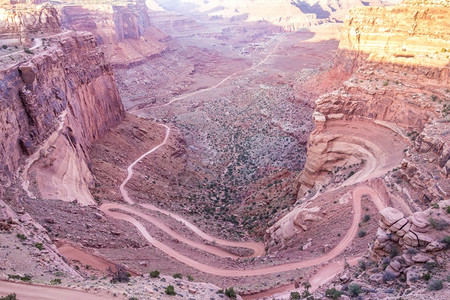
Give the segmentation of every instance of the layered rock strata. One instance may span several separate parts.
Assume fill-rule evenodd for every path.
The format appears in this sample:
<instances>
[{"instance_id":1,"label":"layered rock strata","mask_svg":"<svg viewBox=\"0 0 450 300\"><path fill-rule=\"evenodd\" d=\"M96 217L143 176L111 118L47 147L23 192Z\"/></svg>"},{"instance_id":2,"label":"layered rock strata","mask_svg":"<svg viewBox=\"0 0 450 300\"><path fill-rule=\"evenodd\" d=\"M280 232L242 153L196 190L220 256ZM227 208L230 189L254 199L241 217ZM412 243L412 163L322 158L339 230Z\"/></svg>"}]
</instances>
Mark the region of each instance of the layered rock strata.
<instances>
[{"instance_id":1,"label":"layered rock strata","mask_svg":"<svg viewBox=\"0 0 450 300\"><path fill-rule=\"evenodd\" d=\"M88 33L67 33L53 38L47 49L31 57L27 60L0 70L0 125L1 129L0 138L0 162L2 190L12 186L17 179L23 179L22 187L33 197L33 192L29 185L29 179L36 178L32 183L39 188L33 191L43 197L72 201L76 200L86 204L94 202L87 187L92 183L92 176L89 170L88 149L92 142L98 138L109 128L117 124L124 117L124 111L110 66L105 61L103 54L98 51L95 37Z\"/></svg>"},{"instance_id":2,"label":"layered rock strata","mask_svg":"<svg viewBox=\"0 0 450 300\"><path fill-rule=\"evenodd\" d=\"M121 66L127 66L138 63L144 59L157 54L165 50L164 40L168 38L167 36L152 25L148 13L148 9L144 0L112 1L97 1L93 2L80 0L73 0L58 5L57 7L61 14L62 24L64 28L75 30L92 32L96 37L98 44L105 53L107 60L114 65Z\"/></svg>"}]
</instances>

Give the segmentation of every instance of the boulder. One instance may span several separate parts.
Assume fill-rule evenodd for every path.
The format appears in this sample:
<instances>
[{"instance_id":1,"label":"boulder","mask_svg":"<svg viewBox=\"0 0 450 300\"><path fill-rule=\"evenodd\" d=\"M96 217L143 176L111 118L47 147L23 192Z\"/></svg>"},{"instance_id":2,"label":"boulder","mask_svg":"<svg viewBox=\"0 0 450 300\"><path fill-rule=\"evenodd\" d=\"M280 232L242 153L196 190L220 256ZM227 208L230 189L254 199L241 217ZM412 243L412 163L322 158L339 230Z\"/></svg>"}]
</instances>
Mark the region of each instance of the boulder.
<instances>
[{"instance_id":1,"label":"boulder","mask_svg":"<svg viewBox=\"0 0 450 300\"><path fill-rule=\"evenodd\" d=\"M396 209L392 207L388 207L380 211L381 218L380 220L385 224L388 226L392 226L393 224L401 219L405 218L404 217L403 213Z\"/></svg>"},{"instance_id":2,"label":"boulder","mask_svg":"<svg viewBox=\"0 0 450 300\"><path fill-rule=\"evenodd\" d=\"M381 273L378 273L370 275L369 280L370 281L374 283L381 283L379 284L383 283L383 275Z\"/></svg>"},{"instance_id":3,"label":"boulder","mask_svg":"<svg viewBox=\"0 0 450 300\"><path fill-rule=\"evenodd\" d=\"M404 244L408 245L409 246L415 247L419 246L419 242L416 234L415 234L411 231L410 231L403 236L403 240Z\"/></svg>"},{"instance_id":4,"label":"boulder","mask_svg":"<svg viewBox=\"0 0 450 300\"><path fill-rule=\"evenodd\" d=\"M416 231L420 231L422 232L424 231L420 229L425 229L429 224L427 217L424 212L417 212L412 215L411 220L413 227Z\"/></svg>"},{"instance_id":5,"label":"boulder","mask_svg":"<svg viewBox=\"0 0 450 300\"><path fill-rule=\"evenodd\" d=\"M409 233L409 231L411 227L411 223L409 221L405 226L396 232L396 235L400 237L403 237L408 231Z\"/></svg>"},{"instance_id":6,"label":"boulder","mask_svg":"<svg viewBox=\"0 0 450 300\"><path fill-rule=\"evenodd\" d=\"M402 218L396 222L391 226L389 228L390 231L395 233L397 232L405 226L408 222L408 220L404 218Z\"/></svg>"},{"instance_id":7,"label":"boulder","mask_svg":"<svg viewBox=\"0 0 450 300\"><path fill-rule=\"evenodd\" d=\"M412 256L412 260L417 263L425 263L431 259L428 255L421 253L417 253L419 254L416 254Z\"/></svg>"},{"instance_id":8,"label":"boulder","mask_svg":"<svg viewBox=\"0 0 450 300\"><path fill-rule=\"evenodd\" d=\"M443 249L445 245L437 241L433 241L427 245L425 249L426 252L432 252L439 251Z\"/></svg>"}]
</instances>

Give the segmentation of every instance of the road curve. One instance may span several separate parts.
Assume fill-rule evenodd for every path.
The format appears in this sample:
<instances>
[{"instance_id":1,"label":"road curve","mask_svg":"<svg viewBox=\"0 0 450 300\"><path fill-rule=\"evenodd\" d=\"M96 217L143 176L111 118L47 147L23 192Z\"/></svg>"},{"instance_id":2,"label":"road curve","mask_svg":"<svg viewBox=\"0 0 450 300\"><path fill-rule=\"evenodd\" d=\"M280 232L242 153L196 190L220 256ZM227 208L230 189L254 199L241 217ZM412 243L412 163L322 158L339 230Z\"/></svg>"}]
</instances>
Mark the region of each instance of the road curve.
<instances>
[{"instance_id":1,"label":"road curve","mask_svg":"<svg viewBox=\"0 0 450 300\"><path fill-rule=\"evenodd\" d=\"M352 242L356 234L361 217L361 199L364 194L369 194L377 207L379 209L385 207L377 193L365 184L357 187L353 190L352 199L353 212L352 225L340 242L329 252L319 257L307 260L271 266L252 269L224 269L208 265L190 258L178 252L169 246L152 237L143 224L130 215L115 211L112 209L120 209L146 219L153 218L136 210L120 204L105 204L100 207L110 217L126 221L134 225L137 229L149 243L173 258L200 271L210 274L220 276L240 277L249 276L256 276L283 272L303 268L315 266L327 262L341 254ZM199 249L203 244L194 241L189 241ZM155 225L164 230L157 222ZM174 237L179 238L170 233L165 231Z\"/></svg>"}]
</instances>

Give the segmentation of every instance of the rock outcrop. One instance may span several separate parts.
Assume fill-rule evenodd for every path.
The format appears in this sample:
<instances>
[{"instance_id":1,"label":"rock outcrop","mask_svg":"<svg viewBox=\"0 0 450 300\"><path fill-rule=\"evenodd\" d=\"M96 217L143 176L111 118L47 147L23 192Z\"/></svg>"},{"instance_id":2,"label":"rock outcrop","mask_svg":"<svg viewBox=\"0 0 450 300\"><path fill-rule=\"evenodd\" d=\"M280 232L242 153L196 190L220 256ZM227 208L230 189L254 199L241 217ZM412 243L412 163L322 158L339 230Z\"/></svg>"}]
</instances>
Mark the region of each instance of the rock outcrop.
<instances>
[{"instance_id":1,"label":"rock outcrop","mask_svg":"<svg viewBox=\"0 0 450 300\"><path fill-rule=\"evenodd\" d=\"M0 144L1 150L0 163L2 190L12 185L19 179L23 179L23 187L32 195L32 185L39 187L34 192L43 197L54 198L69 201L77 200L83 203L94 203L87 186L93 181L89 166L88 149L91 143L122 119L124 111L110 66L98 50L95 37L88 33L68 33L54 37L47 50L42 51L17 64L8 67L0 71L0 128ZM29 182L33 177L35 182L29 187Z\"/></svg>"},{"instance_id":2,"label":"rock outcrop","mask_svg":"<svg viewBox=\"0 0 450 300\"><path fill-rule=\"evenodd\" d=\"M165 50L164 40L168 37L152 25L148 13L148 9L144 0L136 0L112 1L97 1L94 3L81 0L75 0L68 3L61 3L57 7L61 14L62 24L64 28L81 31L89 31L95 35L99 46L105 54L108 61L114 65L119 66L127 66L138 63L146 58L159 53Z\"/></svg>"},{"instance_id":3,"label":"rock outcrop","mask_svg":"<svg viewBox=\"0 0 450 300\"><path fill-rule=\"evenodd\" d=\"M337 167L345 166L349 161L367 160L367 155L363 152L372 151L368 145L363 146L368 151L358 151L351 153L339 148L331 149L335 138L325 134L333 125L345 120L370 122L386 128L400 136L420 132L433 119L443 117L437 112L446 109L436 99L446 100L450 95L441 87L450 85L449 55L446 49L450 50L449 9L448 5L401 5L393 7L375 7L354 9L346 21L334 67L330 72L349 79L342 83L341 88L318 98L316 102L317 107L314 116L317 128L310 137L306 166L299 180L299 197L322 181L325 177Z\"/></svg>"},{"instance_id":4,"label":"rock outcrop","mask_svg":"<svg viewBox=\"0 0 450 300\"><path fill-rule=\"evenodd\" d=\"M40 6L36 6L32 3L12 5L8 1L0 3L0 39L8 45L24 45L28 47L32 45L32 38L54 34L60 32L60 22L58 14L55 8L48 5Z\"/></svg>"}]
</instances>

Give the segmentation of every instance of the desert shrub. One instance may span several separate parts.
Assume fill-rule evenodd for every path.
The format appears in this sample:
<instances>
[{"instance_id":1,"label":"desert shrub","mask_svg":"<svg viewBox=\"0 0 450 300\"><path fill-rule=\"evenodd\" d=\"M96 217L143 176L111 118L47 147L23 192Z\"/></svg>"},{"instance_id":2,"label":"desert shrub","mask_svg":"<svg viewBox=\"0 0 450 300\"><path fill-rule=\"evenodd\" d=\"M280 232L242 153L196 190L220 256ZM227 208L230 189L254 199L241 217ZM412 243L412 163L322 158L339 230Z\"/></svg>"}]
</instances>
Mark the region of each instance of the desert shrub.
<instances>
[{"instance_id":1,"label":"desert shrub","mask_svg":"<svg viewBox=\"0 0 450 300\"><path fill-rule=\"evenodd\" d=\"M189 275L187 275L188 282L189 281L194 281L194 280L193 276Z\"/></svg>"},{"instance_id":2,"label":"desert shrub","mask_svg":"<svg viewBox=\"0 0 450 300\"><path fill-rule=\"evenodd\" d=\"M131 275L127 272L123 266L117 265L114 271L112 268L108 267L108 271L111 276L112 276L111 283L124 282L129 282L130 280L129 276L130 278Z\"/></svg>"},{"instance_id":3,"label":"desert shrub","mask_svg":"<svg viewBox=\"0 0 450 300\"><path fill-rule=\"evenodd\" d=\"M17 300L16 295L17 294L13 293L11 294L6 295L8 296L0 297L0 300Z\"/></svg>"},{"instance_id":4,"label":"desert shrub","mask_svg":"<svg viewBox=\"0 0 450 300\"><path fill-rule=\"evenodd\" d=\"M383 278L382 276L383 282L386 282L393 281L396 277L394 273L390 271L384 271L383 274Z\"/></svg>"},{"instance_id":5,"label":"desert shrub","mask_svg":"<svg viewBox=\"0 0 450 300\"><path fill-rule=\"evenodd\" d=\"M429 281L431 279L431 275L428 271L427 273L423 273L422 275L422 279L426 280L424 281Z\"/></svg>"},{"instance_id":6,"label":"desert shrub","mask_svg":"<svg viewBox=\"0 0 450 300\"><path fill-rule=\"evenodd\" d=\"M341 297L342 293L342 292L335 289L336 288L330 288L332 289L327 289L326 293L325 294L326 297L328 298L337 299Z\"/></svg>"},{"instance_id":7,"label":"desert shrub","mask_svg":"<svg viewBox=\"0 0 450 300\"><path fill-rule=\"evenodd\" d=\"M174 289L174 286L170 285L166 287L165 292L168 295L176 295L176 293Z\"/></svg>"},{"instance_id":8,"label":"desert shrub","mask_svg":"<svg viewBox=\"0 0 450 300\"><path fill-rule=\"evenodd\" d=\"M364 222L368 222L370 219L370 215L366 214L365 216L364 214L363 221Z\"/></svg>"},{"instance_id":9,"label":"desert shrub","mask_svg":"<svg viewBox=\"0 0 450 300\"><path fill-rule=\"evenodd\" d=\"M27 48L24 48L24 52L28 54L34 54L34 52Z\"/></svg>"},{"instance_id":10,"label":"desert shrub","mask_svg":"<svg viewBox=\"0 0 450 300\"><path fill-rule=\"evenodd\" d=\"M230 298L234 298L232 299L236 298L236 294L233 287L231 287L225 290L225 295L226 295Z\"/></svg>"},{"instance_id":11,"label":"desert shrub","mask_svg":"<svg viewBox=\"0 0 450 300\"><path fill-rule=\"evenodd\" d=\"M4 49L7 49L9 47L6 45L2 45L3 50Z\"/></svg>"},{"instance_id":12,"label":"desert shrub","mask_svg":"<svg viewBox=\"0 0 450 300\"><path fill-rule=\"evenodd\" d=\"M140 300L136 297L130 297L129 300Z\"/></svg>"},{"instance_id":13,"label":"desert shrub","mask_svg":"<svg viewBox=\"0 0 450 300\"><path fill-rule=\"evenodd\" d=\"M153 278L158 278L160 274L160 271L156 270L150 272L150 277Z\"/></svg>"},{"instance_id":14,"label":"desert shrub","mask_svg":"<svg viewBox=\"0 0 450 300\"><path fill-rule=\"evenodd\" d=\"M301 299L300 297L300 293L298 292L291 292L290 295L290 299L292 300L296 300Z\"/></svg>"},{"instance_id":15,"label":"desert shrub","mask_svg":"<svg viewBox=\"0 0 450 300\"><path fill-rule=\"evenodd\" d=\"M348 292L351 298L352 297L356 297L360 295L362 291L361 286L359 284L353 283L348 286Z\"/></svg>"},{"instance_id":16,"label":"desert shrub","mask_svg":"<svg viewBox=\"0 0 450 300\"><path fill-rule=\"evenodd\" d=\"M62 283L61 279L57 278L52 280L49 282L53 285L57 285Z\"/></svg>"},{"instance_id":17,"label":"desert shrub","mask_svg":"<svg viewBox=\"0 0 450 300\"><path fill-rule=\"evenodd\" d=\"M387 86L389 83L389 81L387 80L383 82L383 86Z\"/></svg>"},{"instance_id":18,"label":"desert shrub","mask_svg":"<svg viewBox=\"0 0 450 300\"><path fill-rule=\"evenodd\" d=\"M18 238L22 241L23 241L27 240L27 236L26 236L23 234L18 233L16 236L18 237L16 238Z\"/></svg>"},{"instance_id":19,"label":"desert shrub","mask_svg":"<svg viewBox=\"0 0 450 300\"><path fill-rule=\"evenodd\" d=\"M362 237L366 236L366 231L362 230L359 230L358 233L358 237L362 238Z\"/></svg>"},{"instance_id":20,"label":"desert shrub","mask_svg":"<svg viewBox=\"0 0 450 300\"><path fill-rule=\"evenodd\" d=\"M442 220L435 219L431 217L429 219L429 223L431 224L433 228L439 231L441 231L447 228L449 225L446 221Z\"/></svg>"},{"instance_id":21,"label":"desert shrub","mask_svg":"<svg viewBox=\"0 0 450 300\"><path fill-rule=\"evenodd\" d=\"M224 292L224 290L222 289L220 289L215 293L219 294L223 294Z\"/></svg>"},{"instance_id":22,"label":"desert shrub","mask_svg":"<svg viewBox=\"0 0 450 300\"><path fill-rule=\"evenodd\" d=\"M430 281L427 287L428 290L430 291L434 291L443 289L443 284L442 280L441 280L434 279Z\"/></svg>"},{"instance_id":23,"label":"desert shrub","mask_svg":"<svg viewBox=\"0 0 450 300\"><path fill-rule=\"evenodd\" d=\"M35 247L39 249L39 250L43 250L43 244L41 243L35 243Z\"/></svg>"},{"instance_id":24,"label":"desert shrub","mask_svg":"<svg viewBox=\"0 0 450 300\"><path fill-rule=\"evenodd\" d=\"M367 266L366 261L362 259L361 258L358 262L358 264L360 268L362 271L366 270Z\"/></svg>"},{"instance_id":25,"label":"desert shrub","mask_svg":"<svg viewBox=\"0 0 450 300\"><path fill-rule=\"evenodd\" d=\"M450 236L445 236L442 240L443 244L444 242L446 246L445 246L447 250L450 246Z\"/></svg>"},{"instance_id":26,"label":"desert shrub","mask_svg":"<svg viewBox=\"0 0 450 300\"><path fill-rule=\"evenodd\" d=\"M173 278L180 279L182 279L182 274L180 273L175 273L173 276Z\"/></svg>"}]
</instances>

